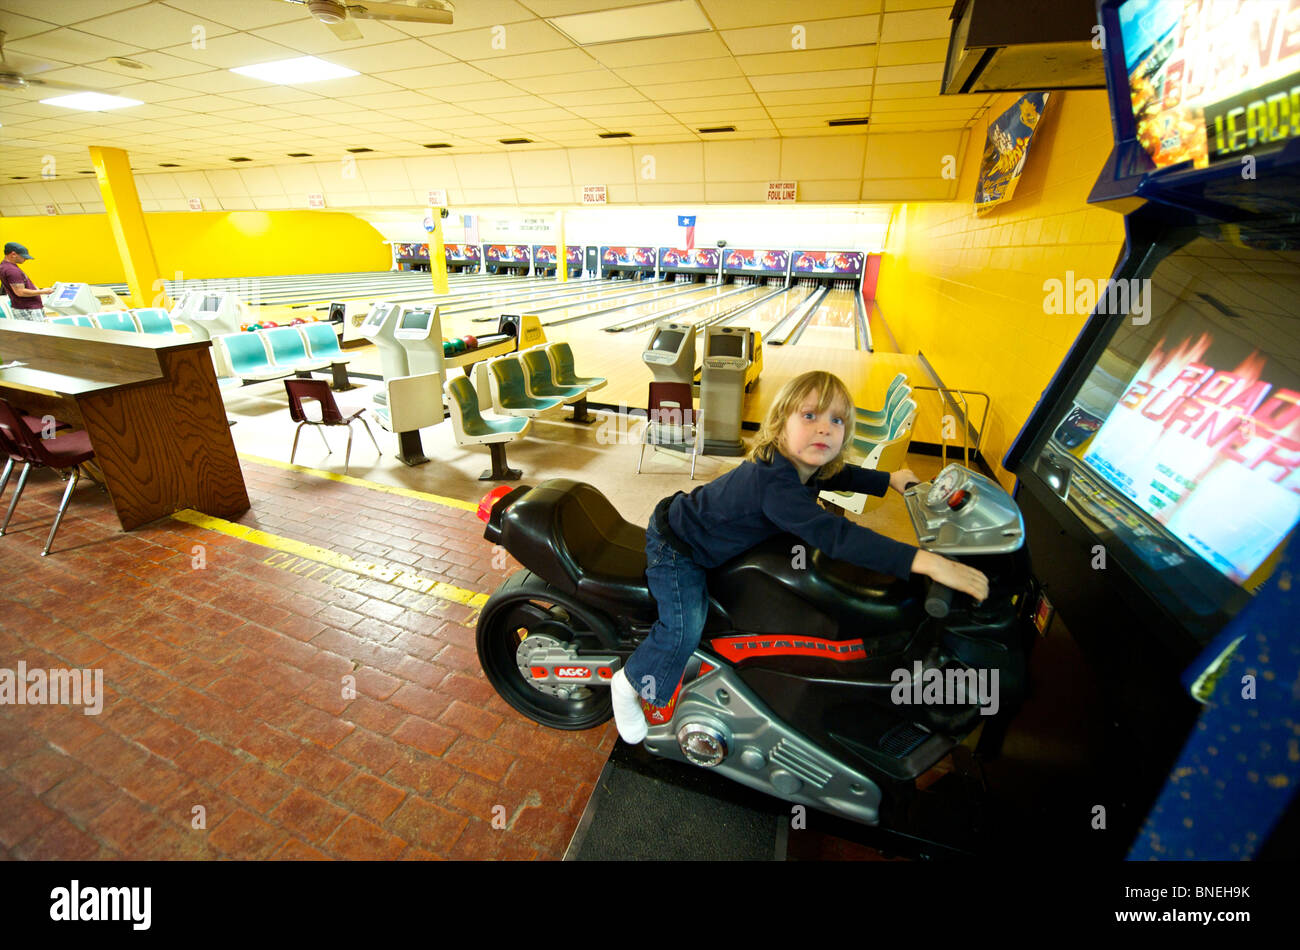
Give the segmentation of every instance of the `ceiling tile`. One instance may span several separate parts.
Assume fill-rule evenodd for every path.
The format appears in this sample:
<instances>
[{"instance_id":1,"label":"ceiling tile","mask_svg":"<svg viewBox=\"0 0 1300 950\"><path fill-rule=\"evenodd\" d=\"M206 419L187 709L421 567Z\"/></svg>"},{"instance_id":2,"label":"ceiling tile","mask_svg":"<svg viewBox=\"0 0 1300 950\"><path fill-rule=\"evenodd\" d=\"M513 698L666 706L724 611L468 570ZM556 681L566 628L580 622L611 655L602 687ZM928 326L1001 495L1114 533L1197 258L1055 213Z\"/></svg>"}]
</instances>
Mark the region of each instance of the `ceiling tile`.
<instances>
[{"instance_id":1,"label":"ceiling tile","mask_svg":"<svg viewBox=\"0 0 1300 950\"><path fill-rule=\"evenodd\" d=\"M880 37L880 43L890 43L938 39L947 39L951 32L952 26L950 19L951 6L937 5L926 9L885 13L882 18Z\"/></svg>"},{"instance_id":2,"label":"ceiling tile","mask_svg":"<svg viewBox=\"0 0 1300 950\"><path fill-rule=\"evenodd\" d=\"M879 16L855 16L822 20L801 20L776 25L724 31L721 35L733 55L772 53L799 50L813 50L847 46L874 44L878 40Z\"/></svg>"},{"instance_id":3,"label":"ceiling tile","mask_svg":"<svg viewBox=\"0 0 1300 950\"><path fill-rule=\"evenodd\" d=\"M476 29L426 37L424 41L435 48L461 59L472 60L506 57L555 50L572 49L574 44L544 21L534 20L517 23L485 25Z\"/></svg>"},{"instance_id":4,"label":"ceiling tile","mask_svg":"<svg viewBox=\"0 0 1300 950\"><path fill-rule=\"evenodd\" d=\"M833 49L775 53L736 57L737 62L747 76L803 72L819 72L843 69L868 68L876 64L876 46L846 46Z\"/></svg>"},{"instance_id":5,"label":"ceiling tile","mask_svg":"<svg viewBox=\"0 0 1300 950\"><path fill-rule=\"evenodd\" d=\"M237 67L300 57L302 53L292 48L268 41L260 37L244 33L238 33L209 39L198 49L189 43L163 49L162 51L176 57L201 63L213 68L225 70Z\"/></svg>"},{"instance_id":6,"label":"ceiling tile","mask_svg":"<svg viewBox=\"0 0 1300 950\"><path fill-rule=\"evenodd\" d=\"M909 64L940 62L946 59L948 40L944 39L924 40L896 43L885 43L880 46L877 56L877 65L882 66L911 65Z\"/></svg>"},{"instance_id":7,"label":"ceiling tile","mask_svg":"<svg viewBox=\"0 0 1300 950\"><path fill-rule=\"evenodd\" d=\"M307 16L300 19L258 30L257 35L265 39L303 53L318 56L332 62L331 54L344 53L377 44L395 43L407 38L401 31L397 30L390 24L370 19L352 19L354 24L362 34L362 39L353 41L340 40L327 26Z\"/></svg>"},{"instance_id":8,"label":"ceiling tile","mask_svg":"<svg viewBox=\"0 0 1300 950\"><path fill-rule=\"evenodd\" d=\"M412 37L404 40L331 53L325 57L329 62L368 74L381 74L392 71L430 66L454 62L453 58Z\"/></svg>"},{"instance_id":9,"label":"ceiling tile","mask_svg":"<svg viewBox=\"0 0 1300 950\"><path fill-rule=\"evenodd\" d=\"M566 75L602 69L601 64L583 50L573 48L537 53L522 54L493 59L471 59L474 66L496 77L510 80L541 76Z\"/></svg>"},{"instance_id":10,"label":"ceiling tile","mask_svg":"<svg viewBox=\"0 0 1300 950\"><path fill-rule=\"evenodd\" d=\"M39 0L38 6L24 3L24 13L39 13L40 19L65 26L139 5L141 0Z\"/></svg>"},{"instance_id":11,"label":"ceiling tile","mask_svg":"<svg viewBox=\"0 0 1300 950\"><path fill-rule=\"evenodd\" d=\"M281 23L307 18L311 15L301 6L268 2L264 0L197 0L166 0L166 6L194 15L211 17L238 30L250 31Z\"/></svg>"},{"instance_id":12,"label":"ceiling tile","mask_svg":"<svg viewBox=\"0 0 1300 950\"><path fill-rule=\"evenodd\" d=\"M832 87L870 84L872 77L872 69L852 69L812 73L800 73L752 77L750 81L756 91L761 93L767 91L828 88Z\"/></svg>"},{"instance_id":13,"label":"ceiling tile","mask_svg":"<svg viewBox=\"0 0 1300 950\"><path fill-rule=\"evenodd\" d=\"M121 42L152 49L172 46L180 42L190 43L236 32L232 28L194 14L173 9L161 3L153 3L146 16L141 16L138 8L80 22L77 28L81 31Z\"/></svg>"},{"instance_id":14,"label":"ceiling tile","mask_svg":"<svg viewBox=\"0 0 1300 950\"><path fill-rule=\"evenodd\" d=\"M791 13L792 7L800 12L797 22L850 17L879 13L881 8L881 0L819 0L815 5L793 3L788 0L746 0L742 4L731 0L698 0L717 30L726 30L742 28L762 24L788 23L792 20Z\"/></svg>"},{"instance_id":15,"label":"ceiling tile","mask_svg":"<svg viewBox=\"0 0 1300 950\"><path fill-rule=\"evenodd\" d=\"M605 65L614 68L653 64L672 64L686 60L719 58L729 53L716 33L703 33L589 46L585 48L593 57Z\"/></svg>"}]
</instances>

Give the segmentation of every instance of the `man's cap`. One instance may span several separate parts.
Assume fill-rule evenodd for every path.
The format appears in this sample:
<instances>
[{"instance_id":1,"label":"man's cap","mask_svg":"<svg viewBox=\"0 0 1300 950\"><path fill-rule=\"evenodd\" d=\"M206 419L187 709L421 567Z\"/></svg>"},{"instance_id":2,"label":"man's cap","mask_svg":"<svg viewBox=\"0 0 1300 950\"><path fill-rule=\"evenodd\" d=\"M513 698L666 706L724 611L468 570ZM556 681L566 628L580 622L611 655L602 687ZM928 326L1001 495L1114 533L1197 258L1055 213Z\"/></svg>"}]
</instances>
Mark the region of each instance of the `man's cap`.
<instances>
[{"instance_id":1,"label":"man's cap","mask_svg":"<svg viewBox=\"0 0 1300 950\"><path fill-rule=\"evenodd\" d=\"M34 259L29 253L26 247L15 242L9 242L5 244L4 253L6 254L17 252L26 260Z\"/></svg>"}]
</instances>

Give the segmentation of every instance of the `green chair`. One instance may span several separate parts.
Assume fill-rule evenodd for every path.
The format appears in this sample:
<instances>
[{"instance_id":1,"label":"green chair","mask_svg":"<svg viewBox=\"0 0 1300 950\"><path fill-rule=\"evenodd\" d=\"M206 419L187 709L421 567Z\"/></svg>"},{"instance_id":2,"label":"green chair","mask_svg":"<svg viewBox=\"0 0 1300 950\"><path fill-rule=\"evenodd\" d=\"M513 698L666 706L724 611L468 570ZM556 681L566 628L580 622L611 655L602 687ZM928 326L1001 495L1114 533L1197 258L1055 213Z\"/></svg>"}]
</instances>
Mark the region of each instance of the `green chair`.
<instances>
[{"instance_id":1,"label":"green chair","mask_svg":"<svg viewBox=\"0 0 1300 950\"><path fill-rule=\"evenodd\" d=\"M590 392L604 387L608 381L604 377L580 377L576 375L572 351L568 343L554 343L547 347L548 356L552 364L554 381L561 386L580 386Z\"/></svg>"},{"instance_id":2,"label":"green chair","mask_svg":"<svg viewBox=\"0 0 1300 950\"><path fill-rule=\"evenodd\" d=\"M906 399L896 407L887 430L874 439L855 436L850 451L861 456L862 460L855 463L868 468L875 468L886 445L904 437L910 440L916 414L916 403L910 399Z\"/></svg>"},{"instance_id":3,"label":"green chair","mask_svg":"<svg viewBox=\"0 0 1300 950\"><path fill-rule=\"evenodd\" d=\"M90 316L82 315L78 316L61 317L50 319L48 322L52 324L63 325L71 325L94 328L96 325Z\"/></svg>"},{"instance_id":4,"label":"green chair","mask_svg":"<svg viewBox=\"0 0 1300 950\"><path fill-rule=\"evenodd\" d=\"M246 384L285 378L293 374L293 370L273 365L261 334L244 332L213 337L214 342L224 355L232 375L239 378Z\"/></svg>"},{"instance_id":5,"label":"green chair","mask_svg":"<svg viewBox=\"0 0 1300 950\"><path fill-rule=\"evenodd\" d=\"M531 426L531 420L526 418L485 419L479 409L477 392L466 376L454 376L447 381L446 387L454 436L458 445L489 445L492 467L479 476L479 480L518 480L522 474L521 470L508 468L505 445L523 437Z\"/></svg>"},{"instance_id":6,"label":"green chair","mask_svg":"<svg viewBox=\"0 0 1300 950\"><path fill-rule=\"evenodd\" d=\"M346 368L349 361L340 347L334 323L316 322L302 325L298 327L312 359L329 360L333 376L332 387L337 391L344 391L354 388L349 379Z\"/></svg>"},{"instance_id":7,"label":"green chair","mask_svg":"<svg viewBox=\"0 0 1300 950\"><path fill-rule=\"evenodd\" d=\"M490 361L488 365L493 406L497 412L507 415L530 418L562 404L563 400L559 398L533 398L528 395L524 373L516 355L509 354Z\"/></svg>"},{"instance_id":8,"label":"green chair","mask_svg":"<svg viewBox=\"0 0 1300 950\"><path fill-rule=\"evenodd\" d=\"M141 308L133 311L135 317L140 327L141 332L148 334L171 334L176 332L166 310L155 308Z\"/></svg>"},{"instance_id":9,"label":"green chair","mask_svg":"<svg viewBox=\"0 0 1300 950\"><path fill-rule=\"evenodd\" d=\"M587 413L586 387L579 385L569 386L557 385L553 380L553 367L545 345L539 345L520 354L525 371L525 386L531 398L558 398L566 402L573 410L573 415L565 417L566 421L588 424L595 422L597 418Z\"/></svg>"},{"instance_id":10,"label":"green chair","mask_svg":"<svg viewBox=\"0 0 1300 950\"><path fill-rule=\"evenodd\" d=\"M875 441L889 438L890 423L899 405L910 398L912 390L909 386L903 385L896 388L888 397L885 408L876 422L868 422L860 416L856 417L854 427L854 436Z\"/></svg>"},{"instance_id":11,"label":"green chair","mask_svg":"<svg viewBox=\"0 0 1300 950\"><path fill-rule=\"evenodd\" d=\"M313 359L308 355L303 337L296 327L281 327L267 330L255 331L256 334L264 337L271 351L273 364L288 369L300 376L306 376L315 371L322 371L330 367L329 360Z\"/></svg>"},{"instance_id":12,"label":"green chair","mask_svg":"<svg viewBox=\"0 0 1300 950\"><path fill-rule=\"evenodd\" d=\"M139 328L130 312L122 311L120 312L106 312L95 315L95 319L101 329L123 332L139 333Z\"/></svg>"},{"instance_id":13,"label":"green chair","mask_svg":"<svg viewBox=\"0 0 1300 950\"><path fill-rule=\"evenodd\" d=\"M900 388L906 388L907 378L905 373L898 373L891 382L887 388L885 396L885 406L878 410L873 410L855 407L855 413L859 421L871 425L883 425L888 418L891 407L890 400Z\"/></svg>"}]
</instances>

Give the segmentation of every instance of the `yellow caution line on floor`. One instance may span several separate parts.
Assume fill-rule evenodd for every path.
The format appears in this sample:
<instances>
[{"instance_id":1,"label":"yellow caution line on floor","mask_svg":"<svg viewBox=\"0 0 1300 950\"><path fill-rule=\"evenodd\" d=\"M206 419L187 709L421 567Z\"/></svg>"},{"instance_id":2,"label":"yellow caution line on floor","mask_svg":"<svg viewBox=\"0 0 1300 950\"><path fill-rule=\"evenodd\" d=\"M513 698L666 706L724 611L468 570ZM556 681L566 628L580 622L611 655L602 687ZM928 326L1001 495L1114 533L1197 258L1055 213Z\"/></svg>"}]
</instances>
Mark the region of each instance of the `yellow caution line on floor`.
<instances>
[{"instance_id":1,"label":"yellow caution line on floor","mask_svg":"<svg viewBox=\"0 0 1300 950\"><path fill-rule=\"evenodd\" d=\"M421 576L408 569L359 561L345 554L208 515L186 508L173 514L174 519L268 548L290 557L312 561L334 569L388 583L419 593L476 608L487 602L487 595ZM264 563L285 569L291 568L293 564L267 558Z\"/></svg>"},{"instance_id":2,"label":"yellow caution line on floor","mask_svg":"<svg viewBox=\"0 0 1300 950\"><path fill-rule=\"evenodd\" d=\"M469 502L412 489L387 485L363 479L243 453L237 453L240 459L289 471L293 471L370 489L431 502L432 503L477 513L478 509L477 503Z\"/></svg>"}]
</instances>

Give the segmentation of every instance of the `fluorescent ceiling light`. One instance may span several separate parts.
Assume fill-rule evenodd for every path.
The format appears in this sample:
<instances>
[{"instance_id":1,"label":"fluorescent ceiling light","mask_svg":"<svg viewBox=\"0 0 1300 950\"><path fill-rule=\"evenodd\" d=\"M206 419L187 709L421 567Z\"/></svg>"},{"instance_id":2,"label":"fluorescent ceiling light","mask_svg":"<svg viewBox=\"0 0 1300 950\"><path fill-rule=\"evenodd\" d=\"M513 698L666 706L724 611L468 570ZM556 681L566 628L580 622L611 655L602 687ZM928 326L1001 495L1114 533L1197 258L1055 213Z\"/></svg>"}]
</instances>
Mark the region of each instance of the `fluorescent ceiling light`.
<instances>
[{"instance_id":1,"label":"fluorescent ceiling light","mask_svg":"<svg viewBox=\"0 0 1300 950\"><path fill-rule=\"evenodd\" d=\"M669 0L671 1L598 12L548 18L547 22L581 46L710 31L713 27L694 0Z\"/></svg>"},{"instance_id":2,"label":"fluorescent ceiling light","mask_svg":"<svg viewBox=\"0 0 1300 950\"><path fill-rule=\"evenodd\" d=\"M333 64L312 56L304 57L232 68L231 72L272 83L296 85L325 80L355 76L360 75L357 71Z\"/></svg>"},{"instance_id":3,"label":"fluorescent ceiling light","mask_svg":"<svg viewBox=\"0 0 1300 950\"><path fill-rule=\"evenodd\" d=\"M51 105L87 111L104 111L119 108L134 106L144 104L139 100L93 92L82 92L41 100L41 104Z\"/></svg>"}]
</instances>

